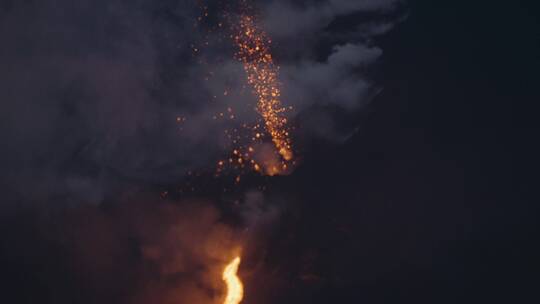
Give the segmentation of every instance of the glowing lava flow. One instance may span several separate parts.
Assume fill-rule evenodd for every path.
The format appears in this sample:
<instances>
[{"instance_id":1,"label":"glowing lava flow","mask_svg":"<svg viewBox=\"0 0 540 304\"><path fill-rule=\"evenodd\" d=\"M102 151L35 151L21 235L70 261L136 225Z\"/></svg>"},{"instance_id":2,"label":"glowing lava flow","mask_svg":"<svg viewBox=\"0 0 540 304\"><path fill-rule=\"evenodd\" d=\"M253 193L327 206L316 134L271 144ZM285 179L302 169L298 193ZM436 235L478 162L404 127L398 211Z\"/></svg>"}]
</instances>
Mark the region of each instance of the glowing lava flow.
<instances>
[{"instance_id":1,"label":"glowing lava flow","mask_svg":"<svg viewBox=\"0 0 540 304\"><path fill-rule=\"evenodd\" d=\"M243 298L243 285L241 281L237 275L238 268L241 261L240 257L236 257L235 259L226 266L223 272L222 278L225 282L227 286L227 294L225 299L224 304L239 304Z\"/></svg>"},{"instance_id":2,"label":"glowing lava flow","mask_svg":"<svg viewBox=\"0 0 540 304\"><path fill-rule=\"evenodd\" d=\"M287 123L287 119L283 115L287 108L282 105L280 99L281 93L278 78L278 71L279 67L274 64L269 45L271 42L264 31L259 28L255 23L253 17L244 15L240 19L238 32L234 39L239 50L236 54L237 58L241 61L248 78L248 82L253 88L258 100L257 110L264 120L265 128L271 136L274 144L278 152L285 161L291 160L293 156Z\"/></svg>"}]
</instances>

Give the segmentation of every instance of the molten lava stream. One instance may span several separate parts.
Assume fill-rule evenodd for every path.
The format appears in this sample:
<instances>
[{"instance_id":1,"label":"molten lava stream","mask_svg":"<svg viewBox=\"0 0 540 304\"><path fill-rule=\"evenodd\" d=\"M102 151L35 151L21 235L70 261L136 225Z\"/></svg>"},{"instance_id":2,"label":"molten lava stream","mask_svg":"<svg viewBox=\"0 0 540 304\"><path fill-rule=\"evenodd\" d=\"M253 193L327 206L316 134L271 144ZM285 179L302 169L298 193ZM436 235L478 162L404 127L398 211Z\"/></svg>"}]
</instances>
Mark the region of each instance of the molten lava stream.
<instances>
[{"instance_id":1,"label":"molten lava stream","mask_svg":"<svg viewBox=\"0 0 540 304\"><path fill-rule=\"evenodd\" d=\"M238 304L242 301L243 297L243 285L240 279L237 275L238 268L241 261L240 257L236 257L235 259L228 264L225 268L223 272L222 278L225 282L227 286L227 294L225 299L224 304Z\"/></svg>"}]
</instances>

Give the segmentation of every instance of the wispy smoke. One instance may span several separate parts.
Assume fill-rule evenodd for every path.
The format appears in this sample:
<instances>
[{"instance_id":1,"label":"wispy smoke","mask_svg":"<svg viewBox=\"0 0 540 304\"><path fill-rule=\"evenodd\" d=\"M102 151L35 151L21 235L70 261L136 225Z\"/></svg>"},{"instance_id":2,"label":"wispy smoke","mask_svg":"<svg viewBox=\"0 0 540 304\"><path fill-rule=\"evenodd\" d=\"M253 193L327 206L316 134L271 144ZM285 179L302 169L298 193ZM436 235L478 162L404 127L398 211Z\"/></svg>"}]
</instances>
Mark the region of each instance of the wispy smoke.
<instances>
[{"instance_id":1,"label":"wispy smoke","mask_svg":"<svg viewBox=\"0 0 540 304\"><path fill-rule=\"evenodd\" d=\"M190 1L171 1L160 4L149 1L126 2L122 1L28 1L12 2L3 9L0 19L2 41L0 83L2 95L2 140L5 147L1 153L3 172L1 182L20 193L58 196L75 195L84 200L99 201L118 180L139 180L155 182L169 182L179 178L188 170L213 165L218 155L225 152L227 145L222 133L225 126L256 121L254 98L244 82L245 76L239 63L232 57L226 30L211 34L196 26L201 10ZM365 104L377 91L361 70L376 60L383 52L370 42L370 37L389 29L393 23L386 18L359 20L347 23L351 28L334 32L333 23L353 14L372 12L383 16L395 7L396 1L271 1L258 5L260 20L274 41L274 46L280 64L284 104L296 106L295 116L315 106L335 106L350 110ZM335 120L322 112L312 115L329 128L307 121L304 127L309 134L311 125L319 126L311 133L329 138L340 136L331 127ZM213 117L229 107L235 110L236 121L214 121ZM323 54L317 54L316 49L323 43L329 50ZM186 119L180 127L176 120L177 116Z\"/></svg>"},{"instance_id":2,"label":"wispy smoke","mask_svg":"<svg viewBox=\"0 0 540 304\"><path fill-rule=\"evenodd\" d=\"M255 98L246 83L242 65L232 56L234 49L226 27L210 33L200 19L202 8L193 1L58 0L54 1L7 1L0 9L0 138L3 148L0 152L0 186L11 204L27 203L49 205L93 203L65 214L68 222L46 227L46 238L68 250L69 267L74 267L81 276L75 284L93 287L83 290L87 303L102 302L110 293L107 283L119 288L114 303L213 303L220 298L219 266L242 238L258 233L279 214L276 208L267 206L260 192L249 192L236 212L248 232L239 232L224 223L219 208L207 203L183 204L125 202L121 194L178 182L188 171L199 168L212 169L220 155L228 152L231 144L223 134L223 129L257 121ZM370 81L367 69L380 58L382 51L371 39L391 29L396 20L397 0L371 0L277 1L256 3L258 20L271 38L283 88L283 103L295 107L289 119L299 126L300 134L334 140L344 139L355 128L341 129L334 108L347 112L357 111L381 90ZM120 200L112 211L100 209L98 204ZM220 114L233 110L235 119L220 119ZM217 1L208 1L208 7L221 7ZM67 296L56 303L72 303ZM208 11L213 16L220 16L220 12ZM115 281L123 281L120 288Z\"/></svg>"},{"instance_id":3,"label":"wispy smoke","mask_svg":"<svg viewBox=\"0 0 540 304\"><path fill-rule=\"evenodd\" d=\"M382 50L373 43L373 38L390 30L398 20L400 1L391 0L379 1L342 1L338 0L320 1L281 1L277 0L267 3L263 16L265 24L281 51L284 99L295 104L300 115L305 111L311 113L302 117L300 125L304 126L303 135L322 137L332 141L345 139L353 129L344 129L337 126L340 116L336 117L330 109L340 109L347 112L354 112L370 101L381 90L370 79L368 72L370 66L377 61L382 54Z\"/></svg>"},{"instance_id":4,"label":"wispy smoke","mask_svg":"<svg viewBox=\"0 0 540 304\"><path fill-rule=\"evenodd\" d=\"M328 0L320 1L316 0L294 1L273 0L268 3L265 8L265 23L271 35L277 38L290 38L295 39L308 40L321 34L329 24L337 18L353 13L364 12L388 12L395 8L399 0L361 0L357 1L339 0ZM360 21L355 25L358 26L364 22Z\"/></svg>"}]
</instances>

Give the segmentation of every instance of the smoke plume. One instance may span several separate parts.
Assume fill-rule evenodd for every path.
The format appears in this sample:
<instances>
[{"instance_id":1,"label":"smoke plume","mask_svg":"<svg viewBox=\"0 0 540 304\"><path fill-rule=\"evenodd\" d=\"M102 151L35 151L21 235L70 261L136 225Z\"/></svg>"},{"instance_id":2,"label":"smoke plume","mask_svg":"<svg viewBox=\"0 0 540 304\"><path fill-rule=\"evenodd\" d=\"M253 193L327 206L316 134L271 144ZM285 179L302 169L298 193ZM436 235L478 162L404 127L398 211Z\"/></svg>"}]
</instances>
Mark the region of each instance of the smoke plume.
<instances>
[{"instance_id":1,"label":"smoke plume","mask_svg":"<svg viewBox=\"0 0 540 304\"><path fill-rule=\"evenodd\" d=\"M245 85L245 76L240 63L233 58L227 29L209 33L199 19L204 10L190 1L170 1L159 4L149 1L124 2L120 1L27 1L9 3L2 9L0 34L4 46L1 51L2 139L5 147L0 155L3 169L2 182L19 194L40 200L45 196L65 196L98 203L113 186L126 180L141 180L153 182L172 182L190 170L213 165L220 154L226 153L229 147L222 133L225 127L256 121L254 97ZM275 41L274 47L280 65L284 104L296 107L292 119L319 107L336 107L351 111L367 103L378 90L362 71L380 57L382 51L371 43L370 38L393 26L385 14L395 7L396 1L269 1L257 6L263 27ZM335 118L320 110L303 125L304 133L338 139ZM383 17L358 18L355 28L339 29L339 19L369 13ZM212 119L229 108L235 111L236 121ZM319 54L315 51L323 42L327 52ZM207 11L218 18L220 11ZM218 7L216 3L209 3L209 7Z\"/></svg>"},{"instance_id":2,"label":"smoke plume","mask_svg":"<svg viewBox=\"0 0 540 304\"><path fill-rule=\"evenodd\" d=\"M257 122L259 118L254 108L257 102L246 82L246 76L241 63L235 58L229 25L239 13L238 7L221 1L83 0L30 1L5 1L0 7L0 95L0 139L4 146L0 153L0 184L5 200L1 209L23 211L22 217L33 223L22 248L13 247L6 251L13 259L38 239L43 248L66 258L50 261L29 252L28 260L40 265L55 265L50 279L40 278L36 284L49 290L46 302L59 303L219 303L223 288L219 273L222 266L244 242L263 246L256 236L265 234L267 227L279 217L278 207L270 204L258 190L241 191L241 197L233 199L187 199L178 195L159 200L160 189L181 183L186 176L197 170L211 172L219 158L229 153L232 146L224 131ZM369 70L384 53L374 42L374 38L390 30L399 18L398 0L366 1L326 0L286 1L275 0L253 3L257 21L273 40L272 48L280 71L284 105L294 107L288 118L299 130L293 135L304 141L319 138L340 142L354 131L354 126L341 127L339 113L355 113L381 90L370 79ZM27 217L25 208L40 210ZM246 249L261 254L260 249Z\"/></svg>"}]
</instances>

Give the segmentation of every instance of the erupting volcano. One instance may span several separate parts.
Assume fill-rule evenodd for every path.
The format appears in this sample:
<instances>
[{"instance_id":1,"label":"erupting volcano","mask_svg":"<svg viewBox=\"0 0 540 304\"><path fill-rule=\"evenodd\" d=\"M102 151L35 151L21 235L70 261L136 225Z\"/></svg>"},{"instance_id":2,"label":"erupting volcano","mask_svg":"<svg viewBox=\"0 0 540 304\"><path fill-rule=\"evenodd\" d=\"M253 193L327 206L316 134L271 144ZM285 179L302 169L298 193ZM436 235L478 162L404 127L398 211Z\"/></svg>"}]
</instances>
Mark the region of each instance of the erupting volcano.
<instances>
[{"instance_id":1,"label":"erupting volcano","mask_svg":"<svg viewBox=\"0 0 540 304\"><path fill-rule=\"evenodd\" d=\"M78 304L173 304L373 303L387 287L370 280L390 282L387 250L411 245L409 235L400 233L405 222L416 223L417 216L395 202L418 189L419 196L406 199L431 207L425 200L439 188L423 175L440 170L424 145L417 151L407 146L438 132L409 136L409 127L402 133L393 120L411 112L393 108L388 99L409 97L399 86L384 97L382 105L371 104L387 79L381 43L395 46L400 43L378 38L408 14L401 0L354 1L350 0L194 0L184 1L126 0L38 1L3 1L0 5L1 61L2 123L0 130L5 148L0 150L0 194L0 261L5 261L0 276L3 303ZM409 170L417 159L427 159L426 171ZM401 63L399 72L387 78L393 84L409 71ZM380 246L380 239L399 241ZM420 180L407 180L409 172ZM450 171L448 179L462 171ZM416 256L406 264L415 266ZM422 232L411 226L406 231ZM417 54L407 49L405 56ZM373 293L362 290L374 286Z\"/></svg>"}]
</instances>

